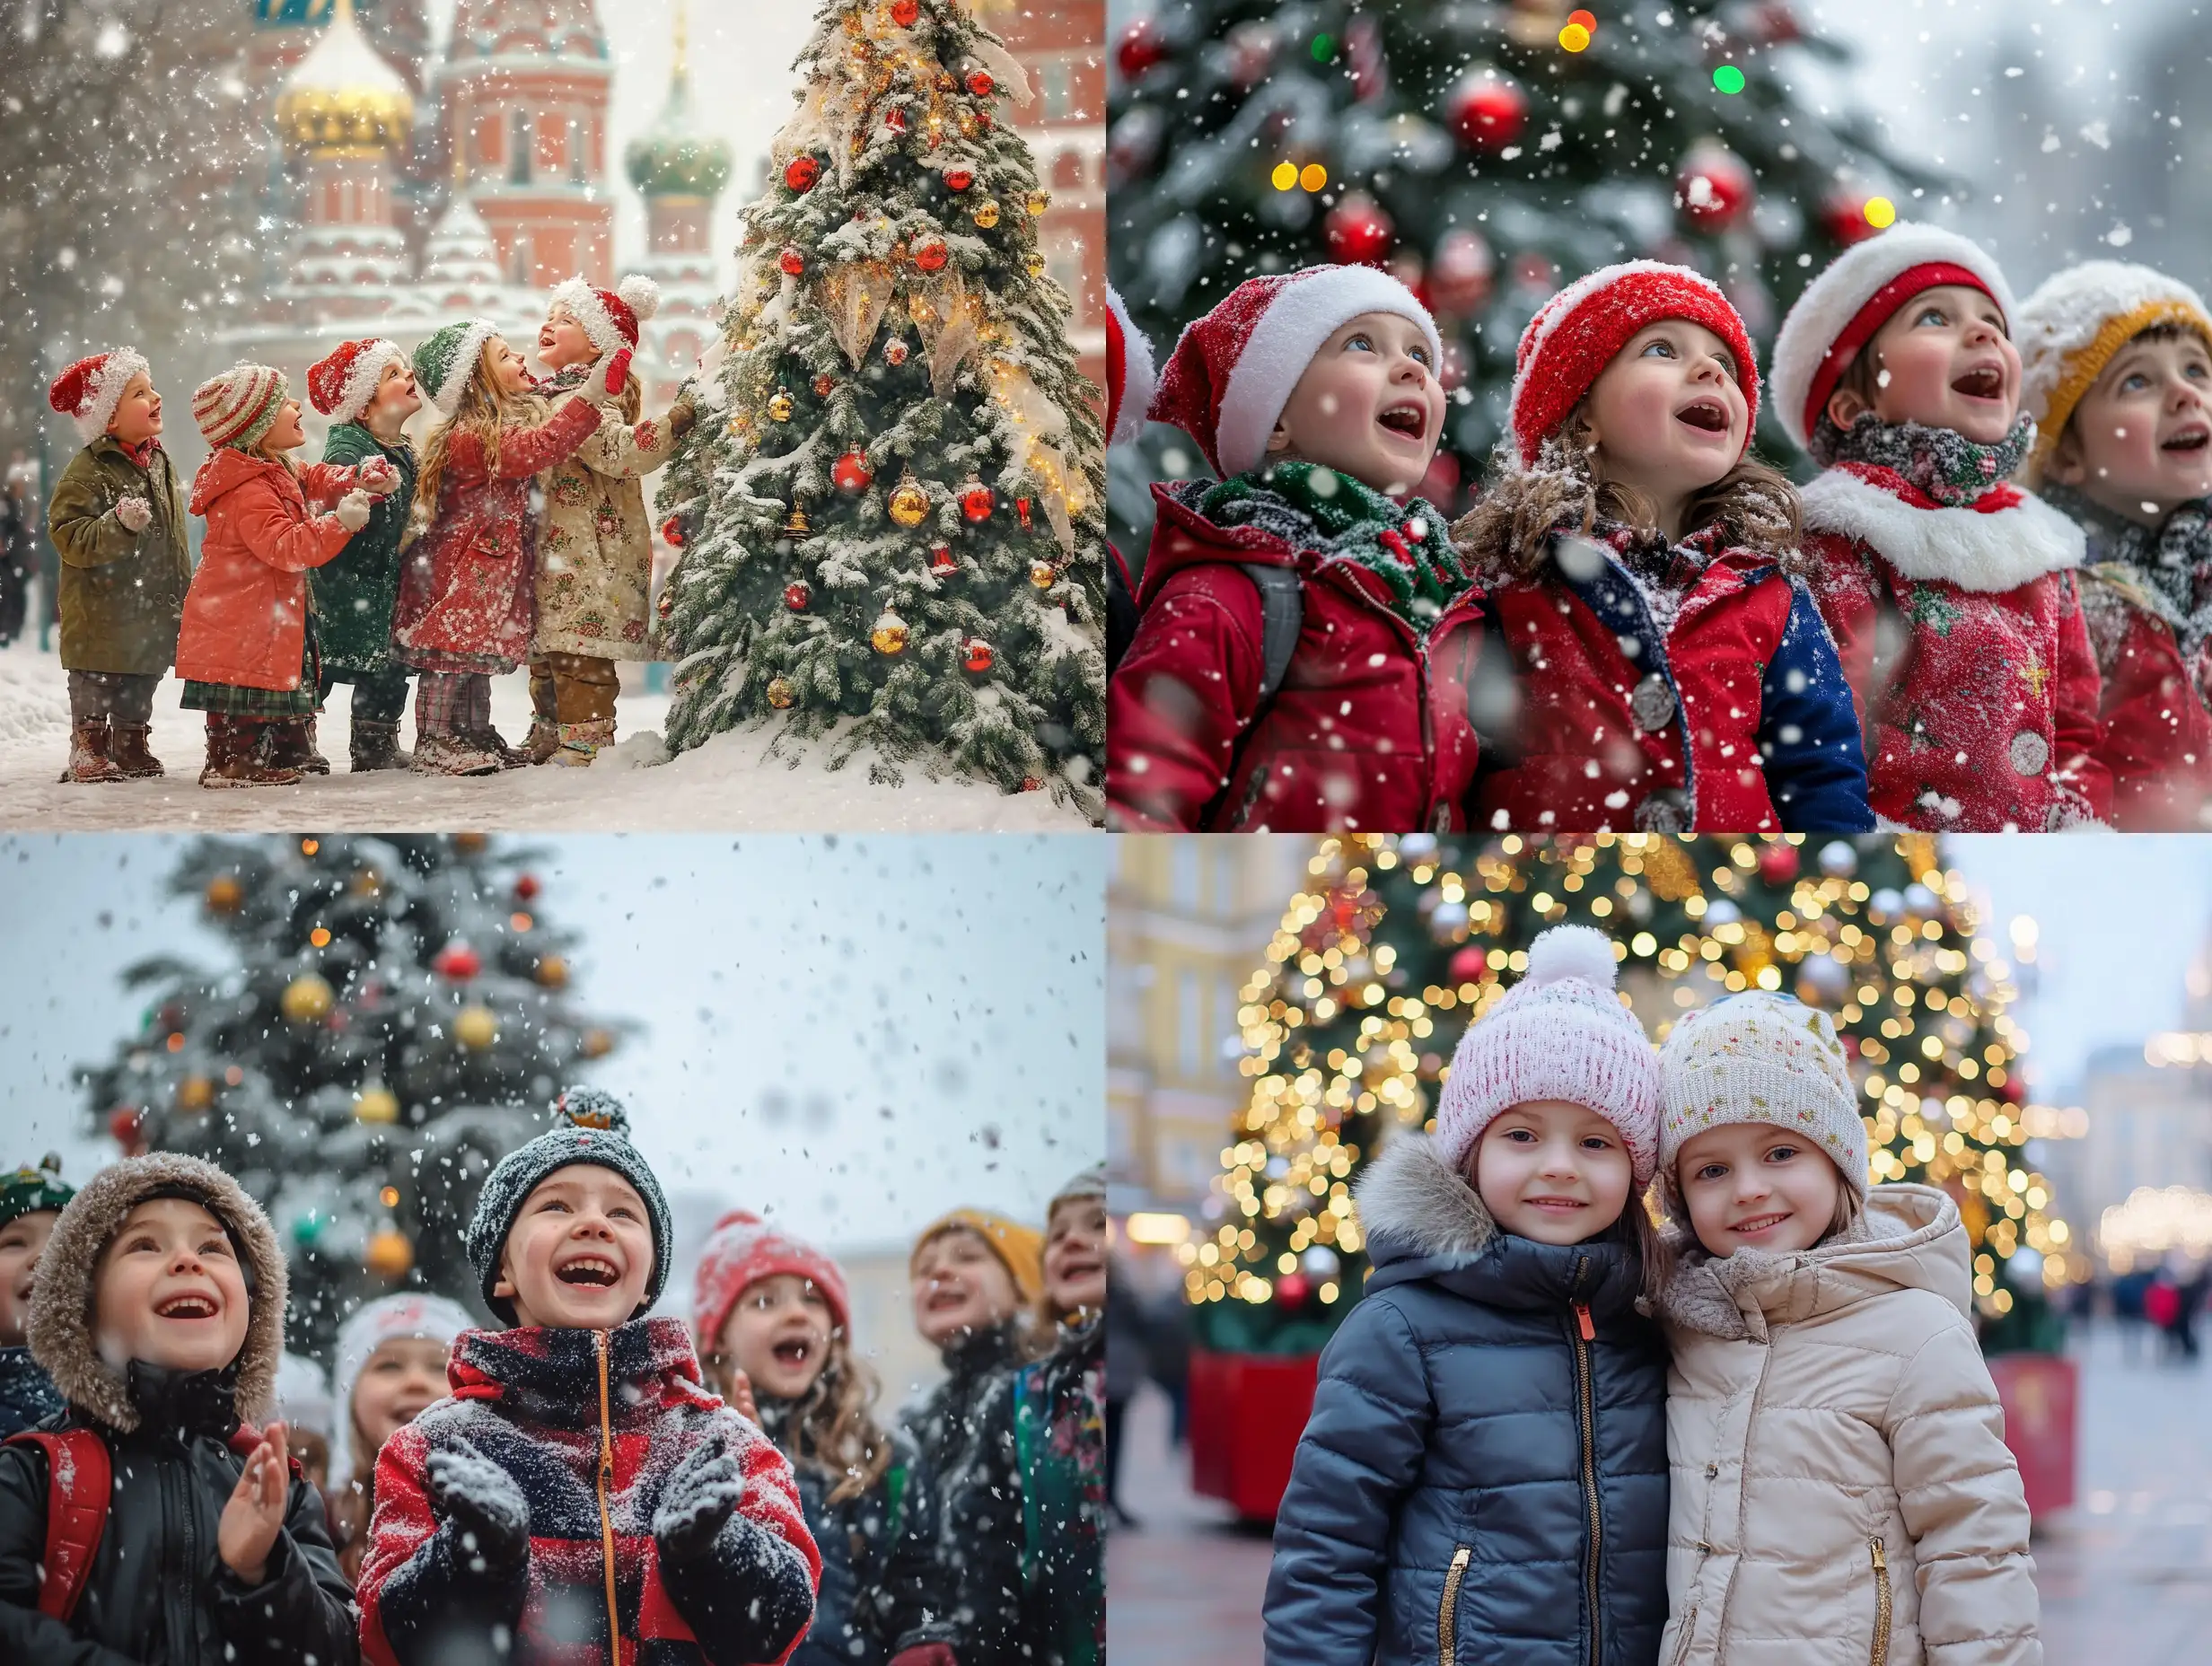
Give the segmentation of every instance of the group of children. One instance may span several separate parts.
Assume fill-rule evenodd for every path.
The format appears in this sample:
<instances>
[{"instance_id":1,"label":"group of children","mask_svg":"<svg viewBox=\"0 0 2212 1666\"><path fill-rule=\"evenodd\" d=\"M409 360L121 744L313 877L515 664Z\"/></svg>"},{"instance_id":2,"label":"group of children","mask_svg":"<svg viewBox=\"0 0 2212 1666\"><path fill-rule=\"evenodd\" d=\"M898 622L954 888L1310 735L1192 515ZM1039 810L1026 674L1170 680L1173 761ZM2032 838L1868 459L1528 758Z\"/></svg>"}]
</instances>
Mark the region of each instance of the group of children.
<instances>
[{"instance_id":1,"label":"group of children","mask_svg":"<svg viewBox=\"0 0 2212 1666\"><path fill-rule=\"evenodd\" d=\"M910 1258L917 1328L943 1354L948 1375L896 1426L879 1420L876 1380L856 1351L844 1272L822 1251L742 1210L719 1223L698 1265L690 1320L654 1317L673 1251L668 1204L610 1095L570 1088L556 1127L505 1156L487 1179L465 1241L492 1328L452 1300L409 1291L364 1304L341 1328L329 1398L283 1351L286 1263L265 1214L226 1174L198 1159L158 1153L112 1164L74 1194L50 1162L0 1184L0 1654L10 1660L416 1665L457 1661L811 1666L1095 1666L1104 1659L1102 1357L1105 1235L1103 1170L1086 1171L1051 1200L1043 1233L987 1211L959 1209L924 1231ZM268 1418L280 1407L329 1422L320 1432Z\"/></svg>"},{"instance_id":2,"label":"group of children","mask_svg":"<svg viewBox=\"0 0 2212 1666\"><path fill-rule=\"evenodd\" d=\"M210 452L189 487L189 510L206 522L197 567L187 546L186 500L162 443L162 403L145 358L127 346L80 360L52 383L48 402L73 421L83 443L54 489L47 523L59 557L60 650L71 692L72 743L64 781L101 784L162 775L147 741L156 687L172 665L183 680L182 706L206 715L206 787L286 785L330 769L316 743L315 717L338 683L351 683L350 767L475 776L536 762L587 765L614 737L618 662L650 657L652 542L641 478L667 460L697 414L683 397L662 417L641 420L642 388L628 366L659 295L651 280L636 276L606 291L573 277L557 288L536 344L542 381L487 319L443 327L409 355L387 338L347 340L308 372L308 396L330 423L320 464L293 459L306 437L285 374L269 365L239 364L196 390L192 413ZM489 678L529 664L533 726L523 746L510 746L491 723ZM403 429L427 398L439 420L419 453ZM411 755L399 747L413 673L417 741Z\"/></svg>"},{"instance_id":3,"label":"group of children","mask_svg":"<svg viewBox=\"0 0 2212 1666\"><path fill-rule=\"evenodd\" d=\"M1656 1049L1616 995L1613 945L1590 927L1559 926L1534 941L1524 976L1459 1042L1430 1135L1400 1138L1376 1157L1356 1190L1371 1268L1363 1295L1330 1342L1280 1513L1264 1611L1267 1660L1580 1662L1856 1661L2030 1666L2041 1658L2028 1512L1994 1383L1974 1338L1969 1241L1953 1198L1927 1185L1868 1185L1868 1139L1844 1051L1826 1014L1777 994L1747 992L1679 1019Z\"/></svg>"},{"instance_id":4,"label":"group of children","mask_svg":"<svg viewBox=\"0 0 2212 1666\"><path fill-rule=\"evenodd\" d=\"M1734 831L2200 829L2212 813L2212 315L2190 286L2143 267L2095 261L2058 274L2018 306L1996 261L1962 236L1904 224L1848 249L1812 283L1781 325L1766 387L1782 429L1822 470L1802 492L1750 451L1762 387L1747 328L1720 288L1689 268L1637 260L1586 275L1547 301L1520 338L1506 440L1492 480L1456 524L1418 496L1445 415L1441 340L1424 305L1379 268L1325 266L1250 280L1185 330L1154 384L1146 347L1112 303L1110 426L1128 439L1146 416L1182 427L1219 477L1154 485L1155 528L1109 691L1109 800L1129 829Z\"/></svg>"}]
</instances>

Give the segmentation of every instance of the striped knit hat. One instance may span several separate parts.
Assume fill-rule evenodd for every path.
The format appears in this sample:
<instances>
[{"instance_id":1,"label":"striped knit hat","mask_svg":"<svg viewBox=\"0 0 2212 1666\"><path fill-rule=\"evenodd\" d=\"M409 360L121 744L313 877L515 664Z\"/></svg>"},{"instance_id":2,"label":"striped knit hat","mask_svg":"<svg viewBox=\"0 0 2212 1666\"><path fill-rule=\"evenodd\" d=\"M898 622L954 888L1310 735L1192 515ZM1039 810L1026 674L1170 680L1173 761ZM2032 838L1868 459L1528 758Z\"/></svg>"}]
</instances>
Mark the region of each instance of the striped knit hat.
<instances>
[{"instance_id":1,"label":"striped knit hat","mask_svg":"<svg viewBox=\"0 0 2212 1666\"><path fill-rule=\"evenodd\" d=\"M422 343L413 355L412 365L418 387L441 416L450 417L487 340L502 332L494 321L478 316L443 327Z\"/></svg>"},{"instance_id":2,"label":"striped knit hat","mask_svg":"<svg viewBox=\"0 0 2212 1666\"><path fill-rule=\"evenodd\" d=\"M372 402L386 366L395 363L412 369L408 356L396 343L385 338L347 340L309 369L307 381L310 396L316 409L337 424L358 422Z\"/></svg>"},{"instance_id":3,"label":"striped knit hat","mask_svg":"<svg viewBox=\"0 0 2212 1666\"><path fill-rule=\"evenodd\" d=\"M199 431L211 447L234 446L246 451L258 444L275 422L288 391L285 374L272 366L241 364L201 383L193 395L193 414Z\"/></svg>"},{"instance_id":4,"label":"striped knit hat","mask_svg":"<svg viewBox=\"0 0 2212 1666\"><path fill-rule=\"evenodd\" d=\"M2196 289L2145 266L2114 261L2089 261L2054 274L2021 304L2015 342L2023 356L2022 407L2038 423L2038 434L2026 464L2029 482L2040 480L2078 402L2123 346L2142 332L2159 324L2177 324L2193 331L2212 348L2212 319Z\"/></svg>"}]
</instances>

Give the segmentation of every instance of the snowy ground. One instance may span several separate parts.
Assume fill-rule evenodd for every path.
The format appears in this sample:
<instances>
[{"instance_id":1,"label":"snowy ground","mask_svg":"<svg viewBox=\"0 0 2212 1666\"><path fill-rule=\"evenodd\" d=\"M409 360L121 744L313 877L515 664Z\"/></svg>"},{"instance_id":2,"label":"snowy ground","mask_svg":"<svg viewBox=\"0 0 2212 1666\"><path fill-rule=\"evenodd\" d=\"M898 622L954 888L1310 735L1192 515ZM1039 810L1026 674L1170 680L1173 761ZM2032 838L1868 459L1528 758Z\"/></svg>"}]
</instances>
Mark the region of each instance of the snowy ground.
<instances>
[{"instance_id":1,"label":"snowy ground","mask_svg":"<svg viewBox=\"0 0 2212 1666\"><path fill-rule=\"evenodd\" d=\"M205 756L203 715L180 707L182 682L171 676L157 695L151 742L170 772L162 779L83 787L57 784L68 750L67 686L57 656L23 641L0 651L0 827L21 829L369 830L1082 831L1090 824L1044 792L1008 795L968 779L933 781L909 764L899 788L871 785L864 757L834 772L811 757L794 768L765 756L769 732L734 732L667 763L658 737L669 697L645 692L629 667L619 704L618 745L586 770L541 767L478 778L437 778L408 772L347 774L347 690L339 688L319 725L319 744L334 772L292 787L208 791L196 785ZM522 672L493 682L494 723L516 744L530 728L527 678ZM403 743L412 736L412 714L403 723Z\"/></svg>"}]
</instances>

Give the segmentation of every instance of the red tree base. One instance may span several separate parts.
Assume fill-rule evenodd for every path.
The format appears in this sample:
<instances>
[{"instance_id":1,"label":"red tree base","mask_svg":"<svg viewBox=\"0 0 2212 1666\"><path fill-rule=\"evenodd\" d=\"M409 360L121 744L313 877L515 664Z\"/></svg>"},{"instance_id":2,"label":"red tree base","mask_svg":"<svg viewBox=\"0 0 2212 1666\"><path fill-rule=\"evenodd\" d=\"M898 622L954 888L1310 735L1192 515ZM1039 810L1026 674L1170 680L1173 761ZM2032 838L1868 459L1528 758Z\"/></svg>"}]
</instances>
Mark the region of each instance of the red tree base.
<instances>
[{"instance_id":1,"label":"red tree base","mask_svg":"<svg viewBox=\"0 0 2212 1666\"><path fill-rule=\"evenodd\" d=\"M1188 1428L1195 1491L1227 1502L1242 1518L1272 1521L1287 1485L1295 1450L1312 1407L1318 1355L1262 1355L1217 1353L1194 1346L1189 1359Z\"/></svg>"}]
</instances>

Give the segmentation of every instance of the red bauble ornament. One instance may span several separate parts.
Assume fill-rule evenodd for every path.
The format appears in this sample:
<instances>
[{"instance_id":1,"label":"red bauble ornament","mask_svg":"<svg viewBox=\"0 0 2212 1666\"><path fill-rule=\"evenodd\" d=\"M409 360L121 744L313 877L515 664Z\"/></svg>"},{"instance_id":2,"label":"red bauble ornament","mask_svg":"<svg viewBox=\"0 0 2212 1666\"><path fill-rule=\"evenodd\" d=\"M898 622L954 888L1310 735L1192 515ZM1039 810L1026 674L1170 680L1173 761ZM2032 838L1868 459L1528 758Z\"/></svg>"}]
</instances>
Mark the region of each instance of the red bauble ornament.
<instances>
[{"instance_id":1,"label":"red bauble ornament","mask_svg":"<svg viewBox=\"0 0 2212 1666\"><path fill-rule=\"evenodd\" d=\"M1343 264L1363 264L1376 261L1390 250L1394 237L1394 226L1390 217L1372 197L1356 190L1346 195L1325 216L1324 231L1332 257Z\"/></svg>"},{"instance_id":2,"label":"red bauble ornament","mask_svg":"<svg viewBox=\"0 0 2212 1666\"><path fill-rule=\"evenodd\" d=\"M973 172L966 168L948 170L943 177L948 189L956 192L965 191L972 185L974 178Z\"/></svg>"},{"instance_id":3,"label":"red bauble ornament","mask_svg":"<svg viewBox=\"0 0 2212 1666\"><path fill-rule=\"evenodd\" d=\"M518 900L527 902L532 900L540 894L541 888L540 881L532 873L525 872L518 876L514 887L514 894ZM368 993L364 988L363 996L367 997Z\"/></svg>"},{"instance_id":4,"label":"red bauble ornament","mask_svg":"<svg viewBox=\"0 0 2212 1666\"><path fill-rule=\"evenodd\" d=\"M1999 1091L2001 1096L2007 1104L2018 1105L2023 1102L2026 1097L2026 1088L2024 1083L2015 1074L2007 1072L2006 1081Z\"/></svg>"},{"instance_id":5,"label":"red bauble ornament","mask_svg":"<svg viewBox=\"0 0 2212 1666\"><path fill-rule=\"evenodd\" d=\"M1488 961L1486 951L1479 946L1470 944L1454 952L1448 964L1447 975L1451 986L1455 988L1464 985L1480 982L1487 970Z\"/></svg>"},{"instance_id":6,"label":"red bauble ornament","mask_svg":"<svg viewBox=\"0 0 2212 1666\"><path fill-rule=\"evenodd\" d=\"M786 245L780 252L778 264L781 270L786 275L794 276L801 276L805 271L805 260L803 253L795 245Z\"/></svg>"},{"instance_id":7,"label":"red bauble ornament","mask_svg":"<svg viewBox=\"0 0 2212 1666\"><path fill-rule=\"evenodd\" d=\"M671 548L682 548L684 542L680 516L672 515L663 522L660 530L663 539Z\"/></svg>"},{"instance_id":8,"label":"red bauble ornament","mask_svg":"<svg viewBox=\"0 0 2212 1666\"><path fill-rule=\"evenodd\" d=\"M897 26L903 29L913 27L919 16L918 0L894 0L890 11L892 20Z\"/></svg>"},{"instance_id":9,"label":"red bauble ornament","mask_svg":"<svg viewBox=\"0 0 2212 1666\"><path fill-rule=\"evenodd\" d=\"M1495 255L1480 233L1466 227L1449 232L1439 242L1426 277L1430 298L1437 311L1463 318L1480 311L1488 305L1494 290L1496 267Z\"/></svg>"},{"instance_id":10,"label":"red bauble ornament","mask_svg":"<svg viewBox=\"0 0 2212 1666\"><path fill-rule=\"evenodd\" d=\"M784 591L784 601L788 609L794 612L804 612L811 602L811 587L805 580L795 580L786 585Z\"/></svg>"},{"instance_id":11,"label":"red bauble ornament","mask_svg":"<svg viewBox=\"0 0 2212 1666\"><path fill-rule=\"evenodd\" d=\"M1835 241L1847 245L1861 241L1876 234L1878 228L1866 220L1865 206L1870 195L1850 189L1839 189L1822 200L1819 215L1823 230Z\"/></svg>"},{"instance_id":12,"label":"red bauble ornament","mask_svg":"<svg viewBox=\"0 0 2212 1666\"><path fill-rule=\"evenodd\" d=\"M989 518L995 506L995 495L991 488L982 483L979 478L971 476L969 483L960 494L959 502L963 516L971 522L980 523Z\"/></svg>"},{"instance_id":13,"label":"red bauble ornament","mask_svg":"<svg viewBox=\"0 0 2212 1666\"><path fill-rule=\"evenodd\" d=\"M1800 870L1800 858L1797 847L1779 841L1760 846L1757 861L1758 871L1764 881L1772 885L1786 884L1796 877Z\"/></svg>"},{"instance_id":14,"label":"red bauble ornament","mask_svg":"<svg viewBox=\"0 0 2212 1666\"><path fill-rule=\"evenodd\" d=\"M857 451L851 451L839 457L833 468L833 481L839 490L856 494L866 488L873 479L873 475L867 465L865 454Z\"/></svg>"},{"instance_id":15,"label":"red bauble ornament","mask_svg":"<svg viewBox=\"0 0 2212 1666\"><path fill-rule=\"evenodd\" d=\"M443 949L433 960L433 969L441 976L456 982L470 981L482 971L482 958L465 943L454 943Z\"/></svg>"},{"instance_id":16,"label":"red bauble ornament","mask_svg":"<svg viewBox=\"0 0 2212 1666\"><path fill-rule=\"evenodd\" d=\"M1294 1272L1281 1275L1275 1280L1274 1290L1276 1300L1286 1308L1302 1307L1312 1293L1311 1280L1303 1273Z\"/></svg>"},{"instance_id":17,"label":"red bauble ornament","mask_svg":"<svg viewBox=\"0 0 2212 1666\"><path fill-rule=\"evenodd\" d=\"M1042 790L1044 784L1040 777L1031 776L1024 776L1020 790L1026 793Z\"/></svg>"},{"instance_id":18,"label":"red bauble ornament","mask_svg":"<svg viewBox=\"0 0 2212 1666\"><path fill-rule=\"evenodd\" d=\"M811 385L817 398L828 398L836 386L835 378L826 372L816 376Z\"/></svg>"},{"instance_id":19,"label":"red bauble ornament","mask_svg":"<svg viewBox=\"0 0 2212 1666\"><path fill-rule=\"evenodd\" d=\"M1137 79L1167 57L1167 45L1156 22L1150 15L1137 20L1125 30L1116 46L1116 63L1122 75L1128 80Z\"/></svg>"},{"instance_id":20,"label":"red bauble ornament","mask_svg":"<svg viewBox=\"0 0 2212 1666\"><path fill-rule=\"evenodd\" d=\"M943 268L947 262L948 251L944 243L935 239L931 239L915 246L912 251L913 261L917 267L925 272L935 272Z\"/></svg>"},{"instance_id":21,"label":"red bauble ornament","mask_svg":"<svg viewBox=\"0 0 2212 1666\"><path fill-rule=\"evenodd\" d=\"M1787 0L1764 0L1756 9L1751 21L1751 32L1760 44L1771 48L1795 42L1803 39L1803 30Z\"/></svg>"},{"instance_id":22,"label":"red bauble ornament","mask_svg":"<svg viewBox=\"0 0 2212 1666\"><path fill-rule=\"evenodd\" d=\"M909 346L902 337L893 337L887 340L883 351L883 357L886 364L894 368L903 365L909 355Z\"/></svg>"},{"instance_id":23,"label":"red bauble ornament","mask_svg":"<svg viewBox=\"0 0 2212 1666\"><path fill-rule=\"evenodd\" d=\"M990 96L995 90L995 81L988 73L981 69L976 69L966 77L966 87L974 97L982 98Z\"/></svg>"},{"instance_id":24,"label":"red bauble ornament","mask_svg":"<svg viewBox=\"0 0 2212 1666\"><path fill-rule=\"evenodd\" d=\"M958 571L958 563L949 547L942 543L931 546L929 552L929 572L938 575L948 575Z\"/></svg>"},{"instance_id":25,"label":"red bauble ornament","mask_svg":"<svg viewBox=\"0 0 2212 1666\"><path fill-rule=\"evenodd\" d=\"M987 641L978 638L968 642L964 662L964 669L970 673L981 673L990 671L994 662L993 651Z\"/></svg>"},{"instance_id":26,"label":"red bauble ornament","mask_svg":"<svg viewBox=\"0 0 2212 1666\"><path fill-rule=\"evenodd\" d=\"M122 1145L126 1156L138 1156L147 1150L143 1129L143 1115L137 1109L122 1105L112 1111L108 1121L109 1133Z\"/></svg>"},{"instance_id":27,"label":"red bauble ornament","mask_svg":"<svg viewBox=\"0 0 2212 1666\"><path fill-rule=\"evenodd\" d=\"M794 193L803 194L810 190L820 178L821 164L818 159L810 154L802 154L792 159L784 171L784 178L786 187Z\"/></svg>"},{"instance_id":28,"label":"red bauble ornament","mask_svg":"<svg viewBox=\"0 0 2212 1666\"><path fill-rule=\"evenodd\" d=\"M1677 206L1692 228L1709 234L1733 229L1749 215L1755 195L1754 179L1743 161L1716 141L1706 140L1694 145L1678 173L1675 183Z\"/></svg>"},{"instance_id":29,"label":"red bauble ornament","mask_svg":"<svg viewBox=\"0 0 2212 1666\"><path fill-rule=\"evenodd\" d=\"M894 106L886 111L884 118L886 128L892 133L904 134L908 128L904 108Z\"/></svg>"},{"instance_id":30,"label":"red bauble ornament","mask_svg":"<svg viewBox=\"0 0 2212 1666\"><path fill-rule=\"evenodd\" d=\"M1493 155L1515 144L1524 129L1529 111L1529 99L1514 80L1491 68L1470 69L1446 93L1444 118L1464 145Z\"/></svg>"}]
</instances>

